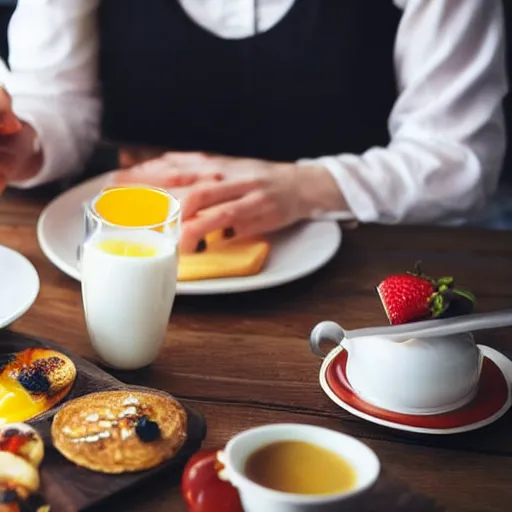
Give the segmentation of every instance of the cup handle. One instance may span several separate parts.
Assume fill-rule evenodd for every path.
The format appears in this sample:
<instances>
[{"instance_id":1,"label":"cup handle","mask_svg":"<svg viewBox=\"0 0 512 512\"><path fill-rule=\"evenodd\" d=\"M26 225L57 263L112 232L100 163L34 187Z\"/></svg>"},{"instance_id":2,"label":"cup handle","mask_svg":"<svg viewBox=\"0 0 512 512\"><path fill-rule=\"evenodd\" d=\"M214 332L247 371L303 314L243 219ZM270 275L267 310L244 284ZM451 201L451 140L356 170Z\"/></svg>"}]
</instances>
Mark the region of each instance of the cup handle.
<instances>
[{"instance_id":1,"label":"cup handle","mask_svg":"<svg viewBox=\"0 0 512 512\"><path fill-rule=\"evenodd\" d=\"M184 469L181 484L181 492L189 512L244 512L237 489L229 481L226 474L222 450L201 450L195 453L189 460Z\"/></svg>"},{"instance_id":2,"label":"cup handle","mask_svg":"<svg viewBox=\"0 0 512 512\"><path fill-rule=\"evenodd\" d=\"M316 325L313 329L310 335L309 345L313 353L323 359L328 355L320 347L321 340L327 340L333 342L336 346L340 345L346 336L343 328L337 323L330 321L325 321Z\"/></svg>"}]
</instances>

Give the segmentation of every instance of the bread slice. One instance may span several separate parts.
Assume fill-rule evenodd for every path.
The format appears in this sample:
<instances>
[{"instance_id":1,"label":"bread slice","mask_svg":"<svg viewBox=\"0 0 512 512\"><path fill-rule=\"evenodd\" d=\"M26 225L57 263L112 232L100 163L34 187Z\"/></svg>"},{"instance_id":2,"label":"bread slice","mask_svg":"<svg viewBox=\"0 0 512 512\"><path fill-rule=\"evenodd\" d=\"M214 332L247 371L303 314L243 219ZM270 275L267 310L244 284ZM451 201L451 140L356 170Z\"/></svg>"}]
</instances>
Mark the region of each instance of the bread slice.
<instances>
[{"instance_id":1,"label":"bread slice","mask_svg":"<svg viewBox=\"0 0 512 512\"><path fill-rule=\"evenodd\" d=\"M270 243L262 238L251 238L229 241L220 241L218 233L214 233L206 239L207 246L205 252L190 254L181 254L179 258L178 281L189 281L233 277L245 277L258 274L262 269L267 260L270 250Z\"/></svg>"}]
</instances>

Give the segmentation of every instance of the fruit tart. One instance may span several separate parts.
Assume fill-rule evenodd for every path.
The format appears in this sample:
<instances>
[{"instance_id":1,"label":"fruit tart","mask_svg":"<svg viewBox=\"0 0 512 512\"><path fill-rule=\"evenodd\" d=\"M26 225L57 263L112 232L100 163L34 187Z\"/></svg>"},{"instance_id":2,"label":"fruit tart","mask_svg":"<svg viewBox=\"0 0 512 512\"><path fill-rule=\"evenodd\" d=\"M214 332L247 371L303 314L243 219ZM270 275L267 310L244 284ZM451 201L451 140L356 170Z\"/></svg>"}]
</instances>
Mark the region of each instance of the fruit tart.
<instances>
[{"instance_id":1,"label":"fruit tart","mask_svg":"<svg viewBox=\"0 0 512 512\"><path fill-rule=\"evenodd\" d=\"M76 377L76 369L72 361L64 355L54 350L43 348L30 348L16 353L0 355L0 425L12 422L22 422L33 418L51 409L65 397L71 389Z\"/></svg>"},{"instance_id":2,"label":"fruit tart","mask_svg":"<svg viewBox=\"0 0 512 512\"><path fill-rule=\"evenodd\" d=\"M26 511L43 512L48 510L48 506L44 504L44 500L37 494L40 486L39 468L44 456L44 444L37 431L30 426L22 423L11 423L0 426L0 512L21 512Z\"/></svg>"}]
</instances>

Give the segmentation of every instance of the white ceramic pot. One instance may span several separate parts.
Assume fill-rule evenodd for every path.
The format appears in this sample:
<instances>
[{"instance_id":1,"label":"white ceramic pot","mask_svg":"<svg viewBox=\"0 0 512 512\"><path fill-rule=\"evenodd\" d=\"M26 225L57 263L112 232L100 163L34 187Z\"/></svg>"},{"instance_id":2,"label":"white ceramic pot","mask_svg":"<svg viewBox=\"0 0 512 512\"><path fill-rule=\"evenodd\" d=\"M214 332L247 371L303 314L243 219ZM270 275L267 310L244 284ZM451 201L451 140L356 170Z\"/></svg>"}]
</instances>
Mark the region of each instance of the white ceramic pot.
<instances>
[{"instance_id":1,"label":"white ceramic pot","mask_svg":"<svg viewBox=\"0 0 512 512\"><path fill-rule=\"evenodd\" d=\"M346 373L350 384L356 393L366 402L390 411L406 414L438 414L459 408L472 400L477 393L483 358L470 333L438 337L420 338L398 343L381 336L372 336L351 339L343 338L343 329L332 322L323 322L316 326L312 334L312 340L328 339L342 345L348 353Z\"/></svg>"},{"instance_id":2,"label":"white ceramic pot","mask_svg":"<svg viewBox=\"0 0 512 512\"><path fill-rule=\"evenodd\" d=\"M371 487L376 481L380 473L380 463L374 452L364 444L353 437L331 430L310 425L292 424L272 424L247 430L236 435L227 444L224 450L218 453L218 458L224 467L218 477L230 482L238 491L245 512L339 512L341 504ZM357 477L356 487L348 492L326 496L314 496L285 493L263 487L248 479L244 474L244 468L248 457L260 448L273 442L295 440L308 442L320 446L337 454L346 460L355 470Z\"/></svg>"}]
</instances>

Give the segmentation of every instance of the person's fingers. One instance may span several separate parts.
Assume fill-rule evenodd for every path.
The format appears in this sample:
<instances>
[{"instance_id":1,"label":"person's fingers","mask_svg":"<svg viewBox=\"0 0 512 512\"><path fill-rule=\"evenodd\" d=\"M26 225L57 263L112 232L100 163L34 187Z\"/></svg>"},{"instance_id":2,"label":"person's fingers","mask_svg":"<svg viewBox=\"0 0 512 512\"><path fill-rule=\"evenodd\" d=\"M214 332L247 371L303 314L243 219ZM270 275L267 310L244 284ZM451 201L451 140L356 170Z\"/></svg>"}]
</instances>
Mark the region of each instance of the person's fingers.
<instances>
[{"instance_id":1,"label":"person's fingers","mask_svg":"<svg viewBox=\"0 0 512 512\"><path fill-rule=\"evenodd\" d=\"M251 192L256 187L252 182L243 181L221 182L216 183L206 182L199 183L192 187L182 203L182 215L184 220L194 217L199 211L230 201L237 199Z\"/></svg>"},{"instance_id":2,"label":"person's fingers","mask_svg":"<svg viewBox=\"0 0 512 512\"><path fill-rule=\"evenodd\" d=\"M12 102L11 97L2 85L0 85L0 135L12 135L22 130L22 124L14 114L12 110Z\"/></svg>"},{"instance_id":3,"label":"person's fingers","mask_svg":"<svg viewBox=\"0 0 512 512\"><path fill-rule=\"evenodd\" d=\"M200 173L217 173L221 177L228 164L232 159L216 155L210 155L205 153L195 152L168 152L161 157L170 165L185 170L185 169Z\"/></svg>"},{"instance_id":4,"label":"person's fingers","mask_svg":"<svg viewBox=\"0 0 512 512\"><path fill-rule=\"evenodd\" d=\"M195 172L183 171L175 168L171 168L165 161L159 159L157 160L143 163L130 169L122 170L113 173L110 182L113 186L130 185L142 185L153 186L167 189L172 188L189 186L199 181L215 181L219 179L215 173L211 174L202 174Z\"/></svg>"},{"instance_id":5,"label":"person's fingers","mask_svg":"<svg viewBox=\"0 0 512 512\"><path fill-rule=\"evenodd\" d=\"M198 152L192 151L188 152L176 151L168 151L170 152L165 152L162 156L166 161L177 164L191 164L191 165L203 162L214 162L220 158L220 156L207 153L203 152Z\"/></svg>"},{"instance_id":6,"label":"person's fingers","mask_svg":"<svg viewBox=\"0 0 512 512\"><path fill-rule=\"evenodd\" d=\"M181 187L191 185L197 181L197 175L187 173L167 172L159 174L151 174L134 172L130 170L126 171L123 170L115 172L110 183L112 186L135 185L139 185L163 188L166 189L174 187Z\"/></svg>"},{"instance_id":7,"label":"person's fingers","mask_svg":"<svg viewBox=\"0 0 512 512\"><path fill-rule=\"evenodd\" d=\"M259 210L262 200L259 194L248 194L240 199L229 201L202 211L201 214L189 220L184 221L182 227L182 233L180 243L180 250L185 253L195 252L207 235L216 231L223 230L227 239L242 236L247 236L247 232L253 234L253 229L251 225L262 225L266 213Z\"/></svg>"}]
</instances>

